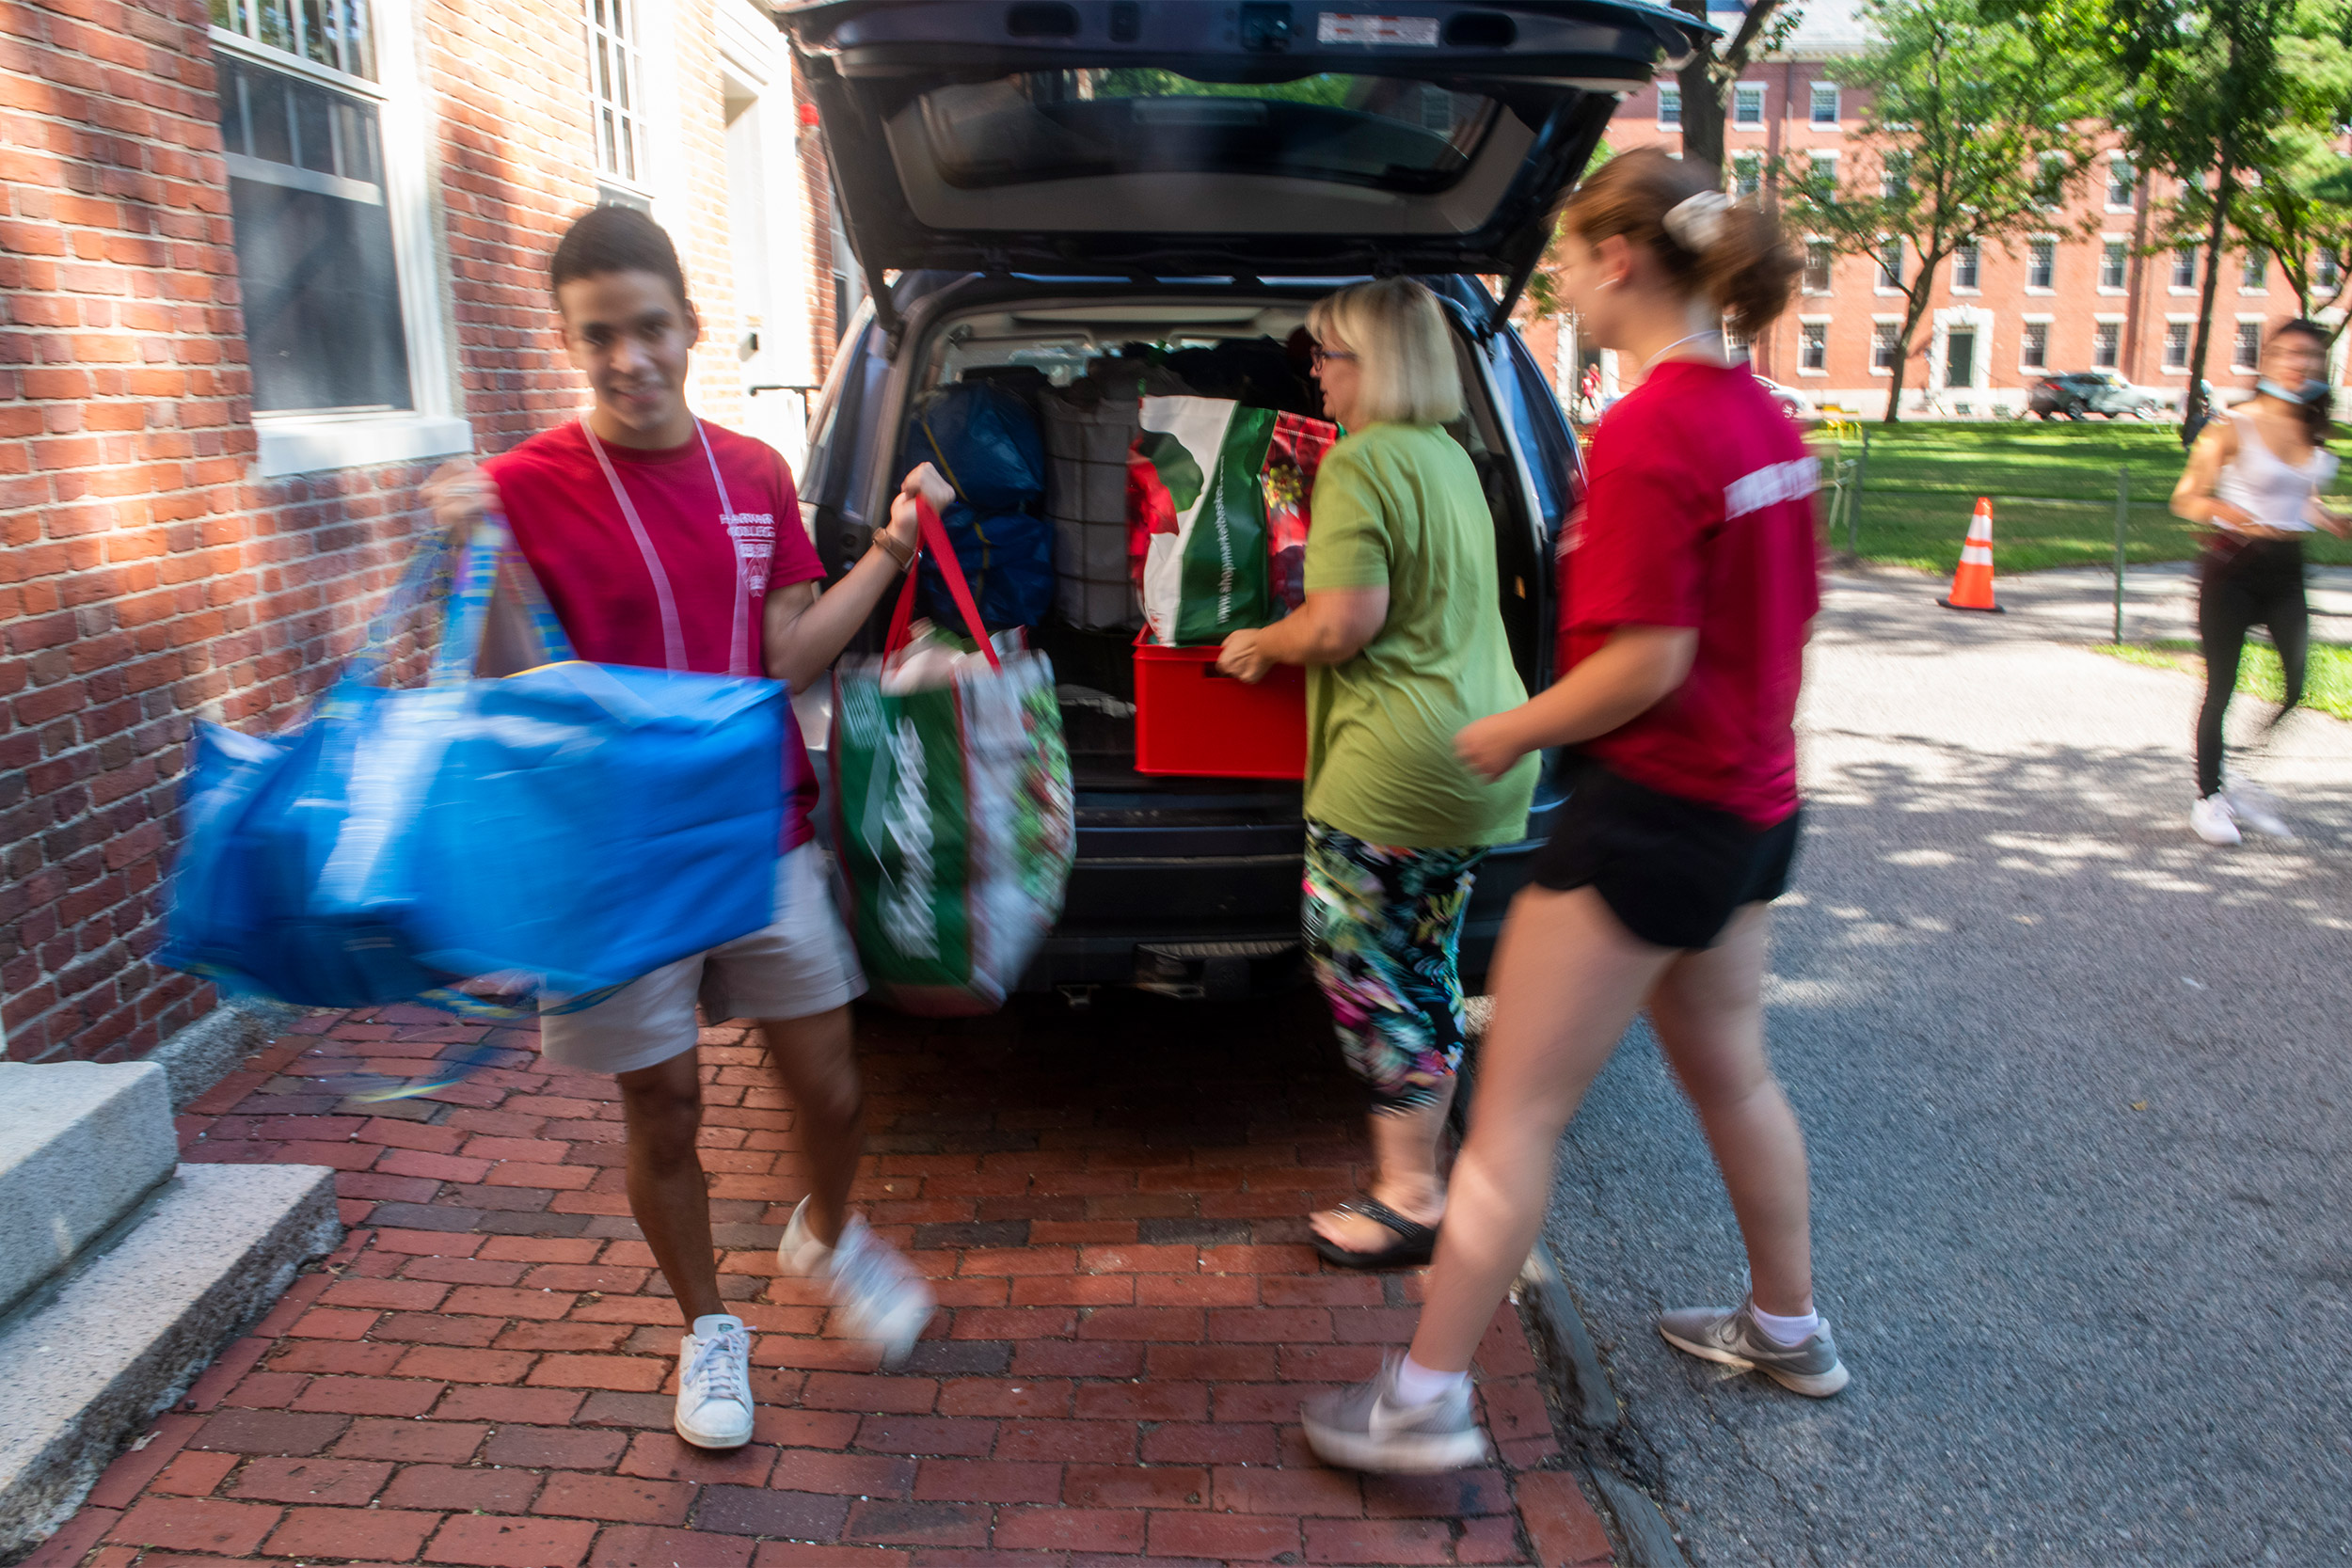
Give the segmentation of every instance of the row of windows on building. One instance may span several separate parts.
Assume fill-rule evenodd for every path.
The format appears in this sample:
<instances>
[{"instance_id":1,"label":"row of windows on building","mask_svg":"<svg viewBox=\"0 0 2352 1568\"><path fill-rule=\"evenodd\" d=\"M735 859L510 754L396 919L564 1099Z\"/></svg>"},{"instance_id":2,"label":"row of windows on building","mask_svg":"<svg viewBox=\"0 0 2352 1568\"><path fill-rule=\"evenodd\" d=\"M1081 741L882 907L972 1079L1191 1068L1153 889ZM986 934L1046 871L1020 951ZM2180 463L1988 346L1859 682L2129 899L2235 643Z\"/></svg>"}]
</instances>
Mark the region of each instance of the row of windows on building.
<instances>
[{"instance_id":1,"label":"row of windows on building","mask_svg":"<svg viewBox=\"0 0 2352 1568\"><path fill-rule=\"evenodd\" d=\"M1730 112L1730 123L1738 127L1761 128L1765 123L1766 83L1735 83ZM1837 84L1817 81L1809 86L1808 115L1810 124L1834 126L1840 122L1841 93ZM1658 87L1658 123L1664 128L1678 128L1681 124L1682 101L1679 86L1661 82Z\"/></svg>"},{"instance_id":2,"label":"row of windows on building","mask_svg":"<svg viewBox=\"0 0 2352 1568\"><path fill-rule=\"evenodd\" d=\"M2109 211L2134 211L2138 189L2137 170L2120 153L2109 158L2104 198ZM1831 150L1807 151L1804 183L1823 199L1836 199L1840 152ZM1759 194L1767 166L1764 153L1750 151L1734 153L1732 161L1735 192L1746 198ZM2042 157L2038 171L2042 205L2054 211L2062 207L2067 163L2058 155ZM1899 200L1909 187L1910 167L1906 158L1890 156L1880 169L1880 197L1886 201Z\"/></svg>"},{"instance_id":3,"label":"row of windows on building","mask_svg":"<svg viewBox=\"0 0 2352 1568\"><path fill-rule=\"evenodd\" d=\"M218 101L257 413L402 411L414 406L381 129L386 92L380 84L370 0L209 0L218 55ZM637 0L581 0L581 22L599 172L607 198L645 204Z\"/></svg>"},{"instance_id":4,"label":"row of windows on building","mask_svg":"<svg viewBox=\"0 0 2352 1568\"><path fill-rule=\"evenodd\" d=\"M2057 282L2058 239L2041 236L2026 242L2026 287L2054 291ZM2120 292L2127 287L2132 246L2128 240L2102 239L2097 287ZM1807 241L1802 289L1810 295L1831 293L1835 248L1828 241ZM1889 236L1873 254L1876 262L1875 288L1897 291L1907 286L1904 241ZM1951 289L1963 292L1979 289L1982 255L1979 242L1963 242L1951 254ZM2186 292L2199 288L2201 247L2188 246L2169 253L2169 288ZM2238 286L2241 293L2266 293L2272 258L2266 250L2250 249L2239 254ZM2342 279L2342 261L2332 248L2321 251L2312 271L2315 287L2332 292Z\"/></svg>"},{"instance_id":5,"label":"row of windows on building","mask_svg":"<svg viewBox=\"0 0 2352 1568\"><path fill-rule=\"evenodd\" d=\"M1826 372L1832 324L1824 321L1800 322L1799 364L1804 371ZM2019 325L2020 369L2034 371L2049 370L2049 321L2024 321ZM2262 322L2239 321L2230 342L2232 370L2249 372L2257 368L2263 335ZM2090 369L2116 369L2120 363L2122 323L2103 320L2093 324ZM2168 321L2163 345L2163 368L2185 372L2191 356L2194 323ZM1872 323L1871 367L1875 372L1891 372L1899 356L1901 331L1899 322ZM1969 335L1973 351L1973 328L1957 328Z\"/></svg>"}]
</instances>

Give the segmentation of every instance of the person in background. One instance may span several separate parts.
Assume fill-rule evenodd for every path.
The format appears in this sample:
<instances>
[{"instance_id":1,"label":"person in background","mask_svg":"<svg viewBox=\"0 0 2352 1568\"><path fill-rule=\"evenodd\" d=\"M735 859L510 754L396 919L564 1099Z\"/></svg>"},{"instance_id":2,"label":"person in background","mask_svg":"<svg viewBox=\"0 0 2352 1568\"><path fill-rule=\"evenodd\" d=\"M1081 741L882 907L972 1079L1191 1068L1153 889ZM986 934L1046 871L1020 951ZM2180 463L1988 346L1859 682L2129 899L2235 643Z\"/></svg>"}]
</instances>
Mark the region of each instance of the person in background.
<instances>
[{"instance_id":1,"label":"person in background","mask_svg":"<svg viewBox=\"0 0 2352 1568\"><path fill-rule=\"evenodd\" d=\"M593 395L589 411L486 463L445 465L425 487L439 525L455 531L500 511L580 657L597 662L772 677L801 690L825 672L911 560L917 524L912 494L928 483L936 505L947 492L927 465L914 471L870 550L829 591L783 459L764 443L698 420L684 400L689 363L701 325L667 233L635 209L606 205L576 219L553 252L549 281L564 343ZM886 1362L903 1358L935 1309L930 1288L847 1207L864 1135L850 1004L866 987L834 907L808 819L818 786L795 720L782 764L789 793L780 859L746 874L775 877L775 924L645 975L591 1007L542 1017L543 1054L566 1068L614 1074L626 1119L628 1202L685 1320L674 1427L685 1441L708 1449L740 1447L753 1435L748 1329L720 1297L706 1179L696 1148L702 1111L696 1004L713 1020L755 1017L790 1097L809 1191L792 1213L778 1253L781 1271L822 1280L849 1334L881 1343Z\"/></svg>"},{"instance_id":2,"label":"person in background","mask_svg":"<svg viewBox=\"0 0 2352 1568\"><path fill-rule=\"evenodd\" d=\"M1446 1204L1437 1156L1466 1037L1457 944L1477 866L1491 847L1523 833L1537 771L1532 756L1488 779L1471 778L1452 755L1452 736L1465 724L1524 701L1501 617L1493 524L1473 463L1443 426L1463 410L1458 371L1441 306L1422 284L1400 278L1356 285L1316 303L1308 320L1326 415L1349 432L1324 457L1312 489L1302 607L1271 626L1230 634L1218 668L1253 683L1278 663L1306 666L1310 674L1303 939L1348 1064L1369 1090L1375 1171L1367 1197L1311 1216L1315 1246L1331 1262L1358 1268L1425 1263Z\"/></svg>"},{"instance_id":3,"label":"person in background","mask_svg":"<svg viewBox=\"0 0 2352 1568\"><path fill-rule=\"evenodd\" d=\"M2339 460L2321 446L2330 429L2332 399L2325 375L2328 341L2325 327L2299 319L2274 328L2264 349L2255 398L2214 419L2198 438L2169 505L2175 516L2214 529L2200 553L2198 622L2207 681L2195 733L2197 793L2189 816L2191 830L2208 844L2227 846L2242 843L2241 823L2272 836L2292 837L2276 797L2248 782L2224 775L2224 719L2235 689L2245 639L2254 625L2267 628L2282 666L2284 702L2265 729L2273 728L2300 703L2310 643L2302 539L2318 527L2345 537L2352 520L2321 505L2318 499L2334 478Z\"/></svg>"},{"instance_id":4,"label":"person in background","mask_svg":"<svg viewBox=\"0 0 2352 1568\"><path fill-rule=\"evenodd\" d=\"M1473 777L1502 778L1541 747L1581 747L1581 772L1507 920L1495 962L1494 1008L1445 1227L1411 1349L1366 1384L1309 1401L1302 1414L1309 1444L1327 1463L1376 1471L1438 1470L1480 1463L1489 1447L1474 1418L1468 1368L1535 1238L1549 1196L1557 1148L1588 1086L1644 1007L1717 1159L1746 1243L1752 1286L1740 1305L1667 1310L1657 1324L1671 1346L1820 1398L1849 1379L1813 1295L1804 1140L1766 1056L1760 999L1769 903L1786 888L1799 830L1793 721L1809 624L1817 610L1816 459L1745 366L1728 360L1723 328L1756 335L1785 308L1800 265L1772 217L1715 190L1712 168L1647 150L1618 156L1581 182L1561 217L1562 293L1590 339L1641 364L1645 378L1602 419L1592 442L1585 505L1563 541L1562 676L1531 703L1465 727L1458 752Z\"/></svg>"}]
</instances>

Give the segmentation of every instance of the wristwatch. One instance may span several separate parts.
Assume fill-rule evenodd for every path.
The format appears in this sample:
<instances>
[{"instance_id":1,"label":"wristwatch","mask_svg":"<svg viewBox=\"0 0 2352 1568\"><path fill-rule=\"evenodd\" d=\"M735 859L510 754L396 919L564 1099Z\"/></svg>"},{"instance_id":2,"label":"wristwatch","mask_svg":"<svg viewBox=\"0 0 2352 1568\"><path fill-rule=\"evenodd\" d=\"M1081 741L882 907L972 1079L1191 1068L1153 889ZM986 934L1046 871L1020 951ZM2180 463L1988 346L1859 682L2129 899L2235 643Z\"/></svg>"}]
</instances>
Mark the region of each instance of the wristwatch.
<instances>
[{"instance_id":1,"label":"wristwatch","mask_svg":"<svg viewBox=\"0 0 2352 1568\"><path fill-rule=\"evenodd\" d=\"M891 557L898 570L904 571L911 565L914 558L914 550L911 547L898 546L885 528L876 531L873 536L873 544L881 548Z\"/></svg>"}]
</instances>

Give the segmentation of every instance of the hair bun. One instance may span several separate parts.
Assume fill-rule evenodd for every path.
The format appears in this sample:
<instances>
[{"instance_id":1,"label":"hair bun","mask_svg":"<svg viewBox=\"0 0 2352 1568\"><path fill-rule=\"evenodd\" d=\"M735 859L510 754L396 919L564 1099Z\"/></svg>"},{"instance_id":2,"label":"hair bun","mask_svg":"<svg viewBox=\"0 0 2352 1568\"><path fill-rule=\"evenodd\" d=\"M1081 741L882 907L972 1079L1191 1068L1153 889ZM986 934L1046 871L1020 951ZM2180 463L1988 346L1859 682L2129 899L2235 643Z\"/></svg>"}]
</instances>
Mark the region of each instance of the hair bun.
<instances>
[{"instance_id":1,"label":"hair bun","mask_svg":"<svg viewBox=\"0 0 2352 1568\"><path fill-rule=\"evenodd\" d=\"M1694 254L1705 254L1721 240L1733 200L1720 191L1709 190L1692 195L1670 209L1662 218L1662 228L1677 244Z\"/></svg>"}]
</instances>

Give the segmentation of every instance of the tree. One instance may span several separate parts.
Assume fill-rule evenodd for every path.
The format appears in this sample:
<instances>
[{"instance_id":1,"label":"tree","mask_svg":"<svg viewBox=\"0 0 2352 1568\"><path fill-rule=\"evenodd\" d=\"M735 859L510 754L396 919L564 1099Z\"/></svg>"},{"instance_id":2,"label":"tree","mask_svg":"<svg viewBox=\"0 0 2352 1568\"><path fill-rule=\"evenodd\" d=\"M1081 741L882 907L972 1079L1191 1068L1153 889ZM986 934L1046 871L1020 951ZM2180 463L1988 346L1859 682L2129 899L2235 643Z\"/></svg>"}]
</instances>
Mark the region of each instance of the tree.
<instances>
[{"instance_id":1,"label":"tree","mask_svg":"<svg viewBox=\"0 0 2352 1568\"><path fill-rule=\"evenodd\" d=\"M2352 68L2345 46L2352 34L2352 5L2344 0L2085 0L2079 13L2090 19L2120 71L2121 89L2111 116L2136 163L2196 188L2185 206L2201 221L2206 263L2189 369L2188 424L2193 429L2200 415L2220 257L2229 232L2241 223L2250 179L2268 190L2270 175L2287 176L2312 137L2331 133L2352 93Z\"/></svg>"},{"instance_id":2,"label":"tree","mask_svg":"<svg viewBox=\"0 0 2352 1568\"><path fill-rule=\"evenodd\" d=\"M1703 46L1676 74L1680 88L1682 155L1685 161L1707 164L1717 172L1719 185L1724 169L1726 106L1731 88L1756 56L1774 51L1794 28L1802 15L1798 7L1781 0L1753 0L1729 38ZM1677 8L1702 21L1711 20L1707 0L1672 0Z\"/></svg>"},{"instance_id":3,"label":"tree","mask_svg":"<svg viewBox=\"0 0 2352 1568\"><path fill-rule=\"evenodd\" d=\"M1866 0L1865 14L1875 39L1868 51L1834 69L1835 78L1867 94L1851 178L1782 170L1791 222L1824 236L1837 252L1878 256L1906 297L1884 420L1897 422L1909 356L1932 296L1936 269L1964 244L1999 243L2009 249L2031 231L2050 230L2066 195L2089 170L2090 143L2079 125L2090 118L2106 74L2104 62L2032 15L1990 18L1979 0Z\"/></svg>"},{"instance_id":4,"label":"tree","mask_svg":"<svg viewBox=\"0 0 2352 1568\"><path fill-rule=\"evenodd\" d=\"M2341 313L2352 291L2352 275L2345 263L2352 256L2352 167L2324 150L2319 156L2297 160L2296 167L2265 172L2239 188L2229 219L2229 230L2239 245L2276 259L2295 293L2300 316L2325 324L2331 346L2347 325ZM2210 195L2201 186L2189 186L2173 205L2169 238L2209 236L2213 215Z\"/></svg>"}]
</instances>

